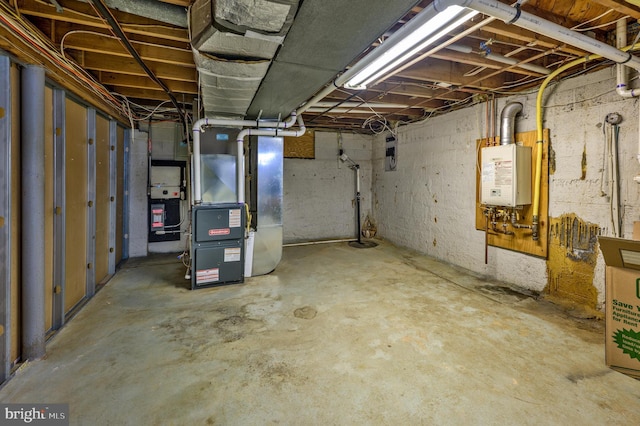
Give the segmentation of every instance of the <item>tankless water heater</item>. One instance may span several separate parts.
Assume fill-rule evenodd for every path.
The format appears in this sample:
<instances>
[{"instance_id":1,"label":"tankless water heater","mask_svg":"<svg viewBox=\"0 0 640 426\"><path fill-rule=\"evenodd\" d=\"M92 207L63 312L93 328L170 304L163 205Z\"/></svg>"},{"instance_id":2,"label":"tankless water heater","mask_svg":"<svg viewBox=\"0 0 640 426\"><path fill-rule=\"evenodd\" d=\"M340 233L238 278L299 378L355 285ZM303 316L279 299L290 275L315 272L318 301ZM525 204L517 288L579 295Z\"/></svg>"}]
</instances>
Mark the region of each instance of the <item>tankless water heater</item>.
<instances>
[{"instance_id":1,"label":"tankless water heater","mask_svg":"<svg viewBox=\"0 0 640 426\"><path fill-rule=\"evenodd\" d=\"M513 207L531 204L531 148L514 144L487 147L483 147L481 151L481 203L487 205Z\"/></svg>"}]
</instances>

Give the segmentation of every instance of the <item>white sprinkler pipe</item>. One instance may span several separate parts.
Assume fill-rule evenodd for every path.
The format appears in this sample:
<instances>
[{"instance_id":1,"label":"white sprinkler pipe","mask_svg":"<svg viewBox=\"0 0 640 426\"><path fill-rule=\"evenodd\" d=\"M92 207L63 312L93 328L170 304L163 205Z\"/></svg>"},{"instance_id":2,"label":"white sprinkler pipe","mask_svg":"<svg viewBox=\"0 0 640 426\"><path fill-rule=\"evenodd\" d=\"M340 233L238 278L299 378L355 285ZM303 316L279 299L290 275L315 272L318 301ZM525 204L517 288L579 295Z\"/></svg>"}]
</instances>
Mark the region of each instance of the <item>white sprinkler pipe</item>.
<instances>
[{"instance_id":1,"label":"white sprinkler pipe","mask_svg":"<svg viewBox=\"0 0 640 426\"><path fill-rule=\"evenodd\" d=\"M264 122L248 120L217 119L207 118L199 119L193 126L193 148L192 159L194 204L199 204L202 202L200 158L201 154L200 137L204 127L209 126L242 127L257 127L255 128L267 127L274 131L281 129L287 129L291 127L295 124L297 115L294 111L287 120L279 122ZM237 162L238 166L237 171L244 170L244 150L239 148ZM238 202L244 202L244 189L241 196L238 191ZM242 174L242 187L244 188L244 173ZM298 123L303 122L298 117ZM285 134L283 130L278 134ZM285 136L291 136L286 133Z\"/></svg>"},{"instance_id":2,"label":"white sprinkler pipe","mask_svg":"<svg viewBox=\"0 0 640 426\"><path fill-rule=\"evenodd\" d=\"M451 6L455 5L469 8L501 20L508 24L512 24L549 37L611 60L617 63L623 64L640 71L640 59L626 52L587 36L524 11L517 7L513 7L494 0L434 0L423 12L431 8L440 12Z\"/></svg>"},{"instance_id":3,"label":"white sprinkler pipe","mask_svg":"<svg viewBox=\"0 0 640 426\"><path fill-rule=\"evenodd\" d=\"M301 114L331 93L337 88L342 86L360 71L383 55L399 41L446 9L450 6L457 6L466 7L495 18L555 39L619 63L624 64L640 71L640 59L604 43L562 26L523 11L518 7L513 7L494 0L435 0L397 31L387 38L383 43L338 77L297 110L298 114Z\"/></svg>"},{"instance_id":4,"label":"white sprinkler pipe","mask_svg":"<svg viewBox=\"0 0 640 426\"><path fill-rule=\"evenodd\" d=\"M640 95L640 93L634 89L628 89L628 71L625 65L617 64L616 69L617 80L616 91L620 96L628 98L632 97L636 97ZM627 18L621 18L616 23L616 47L623 48L627 45Z\"/></svg>"},{"instance_id":5,"label":"white sprinkler pipe","mask_svg":"<svg viewBox=\"0 0 640 426\"><path fill-rule=\"evenodd\" d=\"M617 64L616 67L617 82L616 91L620 96L627 98L640 96L640 92L634 89L628 89L628 71L624 65ZM627 18L620 18L616 24L616 46L619 48L625 47L627 43ZM638 145L637 160L640 164L640 122L639 124ZM639 175L633 180L640 182Z\"/></svg>"}]
</instances>

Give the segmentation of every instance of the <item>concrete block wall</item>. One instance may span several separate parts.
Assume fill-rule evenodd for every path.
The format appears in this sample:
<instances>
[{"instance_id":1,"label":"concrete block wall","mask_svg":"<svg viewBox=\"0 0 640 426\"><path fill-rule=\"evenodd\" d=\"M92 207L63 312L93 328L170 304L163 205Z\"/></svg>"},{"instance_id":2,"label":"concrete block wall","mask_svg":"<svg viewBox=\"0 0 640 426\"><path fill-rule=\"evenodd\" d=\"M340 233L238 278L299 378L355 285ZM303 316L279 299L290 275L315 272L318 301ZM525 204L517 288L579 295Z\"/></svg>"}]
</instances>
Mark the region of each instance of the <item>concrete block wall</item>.
<instances>
[{"instance_id":1,"label":"concrete block wall","mask_svg":"<svg viewBox=\"0 0 640 426\"><path fill-rule=\"evenodd\" d=\"M489 265L484 264L484 233L475 229L475 201L476 139L484 137L485 104L471 107L398 129L398 164L396 172L384 171L385 135L376 136L373 148L373 206L380 236L400 245L408 247L483 275L537 291L543 290L547 284L546 260L506 250L489 247ZM604 146L603 121L608 112L618 112L625 118L620 127L620 152L622 197L624 201L624 237L630 238L633 220L640 220L640 186L632 180L640 171L636 155L638 151L638 100L620 98L615 92L615 68L610 68L588 75L567 80L547 90L544 127L550 129L552 154L555 158L555 172L549 176L550 217L558 217L566 213L574 213L583 220L599 225L605 235L611 235L609 200L600 194ZM516 119L516 132L535 130L535 93L499 100L498 113L508 101L516 100L524 103L524 114ZM598 291L598 301L602 304L604 297L604 264L600 253L594 276L594 285ZM583 155L586 151L586 178L581 180Z\"/></svg>"},{"instance_id":2,"label":"concrete block wall","mask_svg":"<svg viewBox=\"0 0 640 426\"><path fill-rule=\"evenodd\" d=\"M331 239L356 238L355 173L345 164L339 161L340 136L338 133L316 131L315 136L315 159L295 159L285 158L284 163L284 190L283 223L285 243L313 241ZM364 135L341 133L342 147L347 155L360 165L361 185L361 217L363 221L372 208L371 185L371 151L372 137Z\"/></svg>"},{"instance_id":3,"label":"concrete block wall","mask_svg":"<svg viewBox=\"0 0 640 426\"><path fill-rule=\"evenodd\" d=\"M129 257L142 257L148 254L147 242L148 212L147 197L148 175L148 145L147 143L148 133L136 130L133 136L133 140L130 146L130 175L130 188L129 233Z\"/></svg>"}]
</instances>

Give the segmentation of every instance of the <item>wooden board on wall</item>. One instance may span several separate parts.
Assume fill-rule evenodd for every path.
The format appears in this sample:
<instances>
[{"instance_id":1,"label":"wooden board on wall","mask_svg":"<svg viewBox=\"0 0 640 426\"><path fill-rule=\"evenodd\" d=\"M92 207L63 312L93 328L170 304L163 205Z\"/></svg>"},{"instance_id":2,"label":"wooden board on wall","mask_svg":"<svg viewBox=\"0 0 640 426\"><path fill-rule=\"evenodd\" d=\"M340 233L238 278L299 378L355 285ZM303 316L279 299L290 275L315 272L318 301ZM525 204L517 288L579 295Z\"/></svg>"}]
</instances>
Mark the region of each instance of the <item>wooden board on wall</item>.
<instances>
[{"instance_id":1,"label":"wooden board on wall","mask_svg":"<svg viewBox=\"0 0 640 426\"><path fill-rule=\"evenodd\" d=\"M489 229L488 244L490 245L546 258L548 254L548 208L549 204L548 185L548 158L549 132L546 128L543 134L544 143L542 145L543 151L539 212L540 227L538 241L533 241L530 229L508 229L514 231L516 235L507 235L493 232ZM481 162L480 157L481 147L499 145L499 138L477 140L477 153L476 182L476 229L484 231L486 226L486 217L483 213L480 197ZM532 148L532 198L534 193L534 178L536 153L540 144L536 144L537 135L536 131L516 133L516 142ZM520 224L532 224L532 205L526 205L520 213ZM502 227L499 223L498 228Z\"/></svg>"},{"instance_id":2,"label":"wooden board on wall","mask_svg":"<svg viewBox=\"0 0 640 426\"><path fill-rule=\"evenodd\" d=\"M66 197L65 213L66 239L65 262L65 313L70 310L85 297L86 291L87 249L86 243L87 237L88 170L87 165L87 109L67 98L66 103L66 185L65 189Z\"/></svg>"},{"instance_id":3,"label":"wooden board on wall","mask_svg":"<svg viewBox=\"0 0 640 426\"><path fill-rule=\"evenodd\" d=\"M295 137L284 137L284 158L290 158L313 159L315 158L315 132L312 130L307 130L303 136L297 138Z\"/></svg>"},{"instance_id":4,"label":"wooden board on wall","mask_svg":"<svg viewBox=\"0 0 640 426\"><path fill-rule=\"evenodd\" d=\"M20 271L21 235L20 219L21 215L21 200L20 195L21 191L20 125L20 72L18 66L12 63L10 72L11 90L11 108L12 112L11 123L12 140L11 153L12 170L11 177L11 289L10 309L11 313L11 342L10 355L12 361L18 360L21 353L21 318L20 300L21 296L20 289L21 275Z\"/></svg>"},{"instance_id":5,"label":"wooden board on wall","mask_svg":"<svg viewBox=\"0 0 640 426\"><path fill-rule=\"evenodd\" d=\"M96 118L96 139L95 143L96 157L96 195L95 199L96 209L95 259L95 265L96 283L100 283L106 279L108 275L109 257L109 227L110 205L110 183L109 179L110 155L110 126L109 121L98 114Z\"/></svg>"},{"instance_id":6,"label":"wooden board on wall","mask_svg":"<svg viewBox=\"0 0 640 426\"><path fill-rule=\"evenodd\" d=\"M45 227L44 231L45 247L45 278L44 285L45 299L44 303L45 313L45 330L51 330L53 322L53 270L54 216L54 143L53 108L53 90L46 86L45 91L45 172Z\"/></svg>"},{"instance_id":7,"label":"wooden board on wall","mask_svg":"<svg viewBox=\"0 0 640 426\"><path fill-rule=\"evenodd\" d=\"M123 233L124 205L124 137L125 133L123 128L117 125L117 160L116 171L117 175L116 216L116 252L115 261L116 265L122 260L124 235Z\"/></svg>"}]
</instances>

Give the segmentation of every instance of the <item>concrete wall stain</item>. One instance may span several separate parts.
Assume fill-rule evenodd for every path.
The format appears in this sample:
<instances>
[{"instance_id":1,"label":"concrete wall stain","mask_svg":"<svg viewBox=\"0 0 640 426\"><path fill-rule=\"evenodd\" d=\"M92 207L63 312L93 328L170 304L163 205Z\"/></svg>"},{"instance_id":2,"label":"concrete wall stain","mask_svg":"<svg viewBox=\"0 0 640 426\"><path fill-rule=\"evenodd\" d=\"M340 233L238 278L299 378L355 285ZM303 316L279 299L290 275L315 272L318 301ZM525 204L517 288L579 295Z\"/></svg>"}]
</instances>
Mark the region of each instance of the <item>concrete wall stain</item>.
<instances>
[{"instance_id":1,"label":"concrete wall stain","mask_svg":"<svg viewBox=\"0 0 640 426\"><path fill-rule=\"evenodd\" d=\"M587 148L585 143L582 155L581 166L581 180L585 180L586 179L587 165Z\"/></svg>"},{"instance_id":2,"label":"concrete wall stain","mask_svg":"<svg viewBox=\"0 0 640 426\"><path fill-rule=\"evenodd\" d=\"M552 144L549 140L548 151L549 158L548 165L549 175L553 175L555 173L556 169L556 154Z\"/></svg>"},{"instance_id":3,"label":"concrete wall stain","mask_svg":"<svg viewBox=\"0 0 640 426\"><path fill-rule=\"evenodd\" d=\"M550 218L549 253L547 261L548 282L544 293L565 301L573 302L588 308L597 309L598 292L593 283L598 252L597 237L601 233L601 229L598 225L586 222L581 219L574 214L566 214L556 218Z\"/></svg>"}]
</instances>

